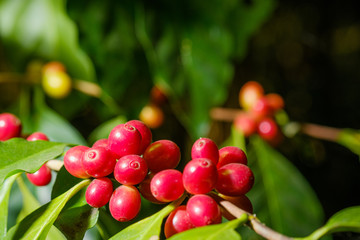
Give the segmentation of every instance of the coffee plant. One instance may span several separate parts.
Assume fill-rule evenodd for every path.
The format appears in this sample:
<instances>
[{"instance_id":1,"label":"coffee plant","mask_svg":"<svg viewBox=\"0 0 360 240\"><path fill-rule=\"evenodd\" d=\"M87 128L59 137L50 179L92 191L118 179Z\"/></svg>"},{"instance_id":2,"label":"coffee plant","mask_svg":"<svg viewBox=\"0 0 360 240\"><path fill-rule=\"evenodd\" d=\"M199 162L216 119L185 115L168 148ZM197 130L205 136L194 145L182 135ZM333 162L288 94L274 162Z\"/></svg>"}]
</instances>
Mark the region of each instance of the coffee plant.
<instances>
[{"instance_id":1,"label":"coffee plant","mask_svg":"<svg viewBox=\"0 0 360 240\"><path fill-rule=\"evenodd\" d=\"M275 11L277 3L273 0L200 2L190 1L120 2L116 1L0 0L0 239L132 239L136 240L172 239L301 239L305 240L328 239L341 235L358 237L360 232L360 205L353 204L325 217L323 205L311 185L292 159L288 159L289 152L306 151L305 145L310 139L331 142L349 150L354 155L360 156L359 130L336 128L294 120L287 110L288 100L276 92L276 88L245 76L237 88L234 80L238 74L235 66L246 58L250 40Z\"/></svg>"}]
</instances>

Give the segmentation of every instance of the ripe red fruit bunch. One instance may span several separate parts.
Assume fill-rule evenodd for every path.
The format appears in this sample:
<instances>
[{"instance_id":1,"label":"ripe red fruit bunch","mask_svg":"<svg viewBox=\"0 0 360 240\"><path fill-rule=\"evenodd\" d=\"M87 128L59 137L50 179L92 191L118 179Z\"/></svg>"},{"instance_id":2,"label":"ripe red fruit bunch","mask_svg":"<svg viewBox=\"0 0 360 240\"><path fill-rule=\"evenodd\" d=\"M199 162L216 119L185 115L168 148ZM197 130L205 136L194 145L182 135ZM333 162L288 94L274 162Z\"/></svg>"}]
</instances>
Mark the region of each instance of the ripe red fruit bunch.
<instances>
[{"instance_id":1,"label":"ripe red fruit bunch","mask_svg":"<svg viewBox=\"0 0 360 240\"><path fill-rule=\"evenodd\" d=\"M244 111L236 116L233 122L235 129L243 133L246 138L253 134L257 133L265 140L274 145L278 144L281 139L281 132L274 118L276 112L284 108L284 100L279 94L273 93L265 94L262 85L255 81L249 81L243 85L239 92L239 102Z\"/></svg>"},{"instance_id":2,"label":"ripe red fruit bunch","mask_svg":"<svg viewBox=\"0 0 360 240\"><path fill-rule=\"evenodd\" d=\"M142 121L136 120L132 120L118 125L112 129L107 139L101 139L95 142L91 147L83 146L76 146L68 150L64 157L64 165L68 172L74 176L80 178L94 178L87 189L85 196L87 203L93 207L98 208L104 206L108 203L110 212L115 219L119 221L128 221L136 217L141 208L141 194L145 198L153 202L160 203L170 202L176 200L183 194L184 190L182 183L182 175L180 171L174 169L178 164L180 160L180 149L175 143L169 140L160 140L152 143L152 132ZM156 175L158 186L154 184L150 187L150 181ZM120 186L114 190L115 184Z\"/></svg>"},{"instance_id":3,"label":"ripe red fruit bunch","mask_svg":"<svg viewBox=\"0 0 360 240\"><path fill-rule=\"evenodd\" d=\"M0 141L6 141L10 139L18 137L22 137L22 124L20 119L15 115L11 113L0 113ZM52 177L52 173L50 168L45 164L40 167L40 169L33 173L25 173L30 182L36 186L44 186L50 183ZM39 132L34 132L25 139L31 141L35 141L39 140L48 141L48 137L43 133Z\"/></svg>"},{"instance_id":4,"label":"ripe red fruit bunch","mask_svg":"<svg viewBox=\"0 0 360 240\"><path fill-rule=\"evenodd\" d=\"M168 217L164 226L164 233L167 238L175 234L192 228L221 223L222 219L222 214L216 201L208 194L211 192L217 192L221 197L230 201L248 212L252 212L252 206L250 201L245 195L252 187L254 183L254 176L252 171L247 165L247 156L239 147L227 146L219 149L214 141L208 138L200 138L193 144L191 152L191 160L185 165L182 178L184 187L189 196L187 203L176 208ZM232 216L225 215L229 220Z\"/></svg>"}]
</instances>

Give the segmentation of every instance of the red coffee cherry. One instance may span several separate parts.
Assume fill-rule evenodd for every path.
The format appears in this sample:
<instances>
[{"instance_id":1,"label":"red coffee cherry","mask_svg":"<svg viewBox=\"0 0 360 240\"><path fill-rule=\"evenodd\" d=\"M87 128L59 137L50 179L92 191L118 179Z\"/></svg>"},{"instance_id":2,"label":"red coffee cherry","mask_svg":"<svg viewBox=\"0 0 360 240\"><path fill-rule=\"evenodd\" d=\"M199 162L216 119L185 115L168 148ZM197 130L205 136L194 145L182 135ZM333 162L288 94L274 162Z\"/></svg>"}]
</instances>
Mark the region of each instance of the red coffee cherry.
<instances>
[{"instance_id":1,"label":"red coffee cherry","mask_svg":"<svg viewBox=\"0 0 360 240\"><path fill-rule=\"evenodd\" d=\"M162 202L156 199L151 192L151 188L150 187L151 181L155 174L150 172L145 178L139 185L138 188L141 195L142 196L147 200L153 203L158 204L164 204L164 202Z\"/></svg>"},{"instance_id":2,"label":"red coffee cherry","mask_svg":"<svg viewBox=\"0 0 360 240\"><path fill-rule=\"evenodd\" d=\"M170 169L174 168L179 164L181 156L180 149L175 143L169 140L158 140L158 141L151 143L145 151L143 156L148 165L149 170L153 172L158 172L165 169Z\"/></svg>"},{"instance_id":3,"label":"red coffee cherry","mask_svg":"<svg viewBox=\"0 0 360 240\"><path fill-rule=\"evenodd\" d=\"M188 214L186 210L186 206L185 205L181 205L176 208L172 211L168 217L165 222L164 229L165 237L168 238L177 233L178 233L191 229L195 227L191 222Z\"/></svg>"},{"instance_id":4,"label":"red coffee cherry","mask_svg":"<svg viewBox=\"0 0 360 240\"><path fill-rule=\"evenodd\" d=\"M162 202L170 202L175 200L181 197L184 192L184 188L182 178L182 174L180 171L173 169L167 169L159 172L155 174L151 181L150 186L151 192L154 197L158 200Z\"/></svg>"},{"instance_id":5,"label":"red coffee cherry","mask_svg":"<svg viewBox=\"0 0 360 240\"><path fill-rule=\"evenodd\" d=\"M191 223L198 227L214 224L221 223L221 213L220 208L214 199L207 195L202 194L198 194L193 196L188 200L186 207L186 212L188 213Z\"/></svg>"},{"instance_id":6,"label":"red coffee cherry","mask_svg":"<svg viewBox=\"0 0 360 240\"><path fill-rule=\"evenodd\" d=\"M233 124L235 129L240 132L246 137L248 137L257 132L257 123L253 116L252 116L248 113L239 113L235 118Z\"/></svg>"},{"instance_id":7,"label":"red coffee cherry","mask_svg":"<svg viewBox=\"0 0 360 240\"><path fill-rule=\"evenodd\" d=\"M114 170L114 176L117 181L122 184L127 185L134 185L138 184L143 181L146 176L148 172L148 170L146 162L143 158L137 155L127 155L122 157L121 157L116 164Z\"/></svg>"},{"instance_id":8,"label":"red coffee cherry","mask_svg":"<svg viewBox=\"0 0 360 240\"><path fill-rule=\"evenodd\" d=\"M137 120L132 120L127 122L127 124L129 124L134 127L140 132L142 139L141 141L140 154L143 154L146 149L150 144L152 140L152 133L148 126L147 125L141 121Z\"/></svg>"},{"instance_id":9,"label":"red coffee cherry","mask_svg":"<svg viewBox=\"0 0 360 240\"><path fill-rule=\"evenodd\" d=\"M194 159L187 163L183 171L183 181L184 187L186 191L192 194L204 194L209 192L215 187L217 179L217 171L216 166L211 160L204 158L198 158Z\"/></svg>"},{"instance_id":10,"label":"red coffee cherry","mask_svg":"<svg viewBox=\"0 0 360 240\"><path fill-rule=\"evenodd\" d=\"M109 144L109 149L116 154L118 158L119 158L126 155L133 154L139 155L140 154L140 150L142 138L140 133L136 128L129 124L120 124L113 128L108 138Z\"/></svg>"},{"instance_id":11,"label":"red coffee cherry","mask_svg":"<svg viewBox=\"0 0 360 240\"><path fill-rule=\"evenodd\" d=\"M83 169L82 160L85 151L89 149L89 147L85 146L76 146L71 148L66 152L66 153L64 157L64 165L68 172L72 175L78 178L88 178L91 176L90 175L86 173L84 167Z\"/></svg>"},{"instance_id":12,"label":"red coffee cherry","mask_svg":"<svg viewBox=\"0 0 360 240\"><path fill-rule=\"evenodd\" d=\"M108 139L104 138L106 139L100 139L95 142L92 146L92 148L97 147L98 147L108 148Z\"/></svg>"},{"instance_id":13,"label":"red coffee cherry","mask_svg":"<svg viewBox=\"0 0 360 240\"><path fill-rule=\"evenodd\" d=\"M109 208L110 212L114 219L118 221L123 222L129 221L136 217L140 210L141 206L141 197L139 191L133 186L122 185L116 189L113 193L110 199L109 204Z\"/></svg>"},{"instance_id":14,"label":"red coffee cherry","mask_svg":"<svg viewBox=\"0 0 360 240\"><path fill-rule=\"evenodd\" d=\"M105 177L101 178L95 179L89 184L85 193L85 198L87 203L91 206L95 208L99 208L106 205L108 203L113 192L113 185L110 179Z\"/></svg>"},{"instance_id":15,"label":"red coffee cherry","mask_svg":"<svg viewBox=\"0 0 360 240\"><path fill-rule=\"evenodd\" d=\"M97 178L104 177L110 174L114 171L114 169L116 162L116 157L114 153L109 150L105 148L100 147L96 147L94 148L90 148L85 151L82 160L82 165L86 173L91 176Z\"/></svg>"},{"instance_id":16,"label":"red coffee cherry","mask_svg":"<svg viewBox=\"0 0 360 240\"><path fill-rule=\"evenodd\" d=\"M262 138L268 141L270 141L276 138L279 134L279 129L276 123L273 119L269 118L265 118L259 123L258 128L258 133L260 136Z\"/></svg>"},{"instance_id":17,"label":"red coffee cherry","mask_svg":"<svg viewBox=\"0 0 360 240\"><path fill-rule=\"evenodd\" d=\"M250 112L255 119L257 120L261 120L266 117L270 116L273 112L273 110L265 97L262 97L256 101L250 110Z\"/></svg>"},{"instance_id":18,"label":"red coffee cherry","mask_svg":"<svg viewBox=\"0 0 360 240\"><path fill-rule=\"evenodd\" d=\"M5 141L15 137L19 137L21 133L22 125L20 120L14 115L10 113L1 113L0 116L0 141Z\"/></svg>"},{"instance_id":19,"label":"red coffee cherry","mask_svg":"<svg viewBox=\"0 0 360 240\"><path fill-rule=\"evenodd\" d=\"M191 153L191 157L192 159L201 158L205 158L209 159L216 165L218 161L219 157L219 150L215 142L208 138L201 138L197 140L196 140L192 147Z\"/></svg>"},{"instance_id":20,"label":"red coffee cherry","mask_svg":"<svg viewBox=\"0 0 360 240\"><path fill-rule=\"evenodd\" d=\"M232 163L240 163L246 165L247 165L247 157L244 151L237 147L233 146L228 146L221 148L219 151L219 161L217 165L217 168L219 168L227 164Z\"/></svg>"},{"instance_id":21,"label":"red coffee cherry","mask_svg":"<svg viewBox=\"0 0 360 240\"><path fill-rule=\"evenodd\" d=\"M40 140L49 141L48 137L43 133L39 132L35 132L33 133L26 138L27 141L33 141Z\"/></svg>"},{"instance_id":22,"label":"red coffee cherry","mask_svg":"<svg viewBox=\"0 0 360 240\"><path fill-rule=\"evenodd\" d=\"M274 93L269 93L271 94L266 94L265 97L266 98L269 105L272 109L274 113L275 112L279 110L284 108L284 101L282 97L278 94Z\"/></svg>"},{"instance_id":23,"label":"red coffee cherry","mask_svg":"<svg viewBox=\"0 0 360 240\"><path fill-rule=\"evenodd\" d=\"M41 166L39 170L38 170L34 173L26 173L27 178L28 178L31 183L37 186L43 186L48 185L51 181L52 176L51 169L44 164L44 165Z\"/></svg>"},{"instance_id":24,"label":"red coffee cherry","mask_svg":"<svg viewBox=\"0 0 360 240\"><path fill-rule=\"evenodd\" d=\"M246 194L252 187L254 183L254 177L253 173L249 167L243 164L237 163L230 163L218 169L218 180L216 186L216 190L220 193L229 196L237 196Z\"/></svg>"},{"instance_id":25,"label":"red coffee cherry","mask_svg":"<svg viewBox=\"0 0 360 240\"><path fill-rule=\"evenodd\" d=\"M51 72L66 72L66 67L60 62L56 61L52 61L47 63L42 66L42 73L45 74Z\"/></svg>"},{"instance_id":26,"label":"red coffee cherry","mask_svg":"<svg viewBox=\"0 0 360 240\"><path fill-rule=\"evenodd\" d=\"M261 84L255 81L249 81L243 85L239 92L239 100L240 106L244 108L245 110L249 110L255 103L256 101L264 95L264 90Z\"/></svg>"}]
</instances>

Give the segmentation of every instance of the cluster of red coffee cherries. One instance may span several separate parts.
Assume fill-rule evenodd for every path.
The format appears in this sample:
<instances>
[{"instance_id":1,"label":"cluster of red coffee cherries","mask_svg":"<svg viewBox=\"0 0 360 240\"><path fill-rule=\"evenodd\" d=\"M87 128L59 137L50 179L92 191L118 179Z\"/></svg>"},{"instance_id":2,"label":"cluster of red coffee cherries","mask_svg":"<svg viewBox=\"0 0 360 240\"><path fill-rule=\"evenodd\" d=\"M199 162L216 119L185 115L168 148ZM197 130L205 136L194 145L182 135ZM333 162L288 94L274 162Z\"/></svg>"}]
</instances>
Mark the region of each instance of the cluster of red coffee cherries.
<instances>
[{"instance_id":1,"label":"cluster of red coffee cherries","mask_svg":"<svg viewBox=\"0 0 360 240\"><path fill-rule=\"evenodd\" d=\"M243 85L239 92L239 102L244 111L236 116L233 123L235 128L243 133L245 137L247 137L253 134L257 133L265 140L273 144L278 144L282 137L281 132L274 118L275 113L284 108L284 100L279 94L273 93L265 94L262 85L255 81L249 81Z\"/></svg>"},{"instance_id":2,"label":"cluster of red coffee cherries","mask_svg":"<svg viewBox=\"0 0 360 240\"><path fill-rule=\"evenodd\" d=\"M0 141L5 141L17 137L21 137L22 129L22 124L19 118L13 114L9 113L0 113ZM31 183L37 186L44 186L50 183L52 178L52 173L50 169L45 163L39 170L34 173L26 173L27 177ZM30 141L34 141L38 140L49 141L48 137L44 134L40 132L35 132L26 137L26 140Z\"/></svg>"},{"instance_id":3,"label":"cluster of red coffee cherries","mask_svg":"<svg viewBox=\"0 0 360 240\"><path fill-rule=\"evenodd\" d=\"M108 204L110 213L117 221L129 221L136 217L141 208L141 197L158 204L175 201L185 194L189 196L188 203L175 209L168 218L165 224L165 233L166 237L191 228L213 224L220 223L222 219L220 208L215 200L207 194L214 190L225 197L243 197L252 188L254 181L253 173L247 165L247 158L245 153L237 147L227 146L219 150L215 142L208 138L200 138L192 145L191 160L185 166L182 172L176 169L180 161L181 155L179 147L171 140L160 140L153 142L151 130L141 121L133 120L118 125L112 129L107 139L101 139L94 143L92 147L82 146L76 146L68 150L64 157L64 165L70 174L79 178L94 178L88 187L85 194L87 203L93 207L98 208ZM113 178L118 187L114 190Z\"/></svg>"}]
</instances>

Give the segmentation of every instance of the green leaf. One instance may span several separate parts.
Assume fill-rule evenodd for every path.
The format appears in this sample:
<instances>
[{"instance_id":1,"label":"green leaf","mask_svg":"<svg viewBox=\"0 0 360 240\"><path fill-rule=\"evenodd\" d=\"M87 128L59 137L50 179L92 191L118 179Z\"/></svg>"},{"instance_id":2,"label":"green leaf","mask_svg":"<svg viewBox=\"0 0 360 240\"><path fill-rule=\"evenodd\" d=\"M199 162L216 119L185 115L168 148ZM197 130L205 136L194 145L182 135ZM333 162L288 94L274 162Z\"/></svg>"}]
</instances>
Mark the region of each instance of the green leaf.
<instances>
[{"instance_id":1,"label":"green leaf","mask_svg":"<svg viewBox=\"0 0 360 240\"><path fill-rule=\"evenodd\" d=\"M54 224L68 239L73 239L75 240L83 238L87 229L92 228L96 224L99 214L99 210L93 208L88 205L85 198L85 194L86 188L83 188L74 195L66 204L64 208L58 217ZM59 196L64 193L73 186L81 182L83 180L72 176L63 166L58 173L52 190L51 197L53 199Z\"/></svg>"},{"instance_id":2,"label":"green leaf","mask_svg":"<svg viewBox=\"0 0 360 240\"><path fill-rule=\"evenodd\" d=\"M22 194L23 198L23 206L18 216L17 221L18 222L19 222L36 209L40 207L41 205L38 201L33 195L28 188L21 177L17 179L17 183ZM66 239L62 233L54 226L51 226L49 233L46 239L51 240Z\"/></svg>"},{"instance_id":3,"label":"green leaf","mask_svg":"<svg viewBox=\"0 0 360 240\"><path fill-rule=\"evenodd\" d=\"M20 174L20 173L13 175L5 180L2 185L0 185L0 233L0 237L1 239L5 236L7 231L8 215L8 209L10 192L13 184L16 179Z\"/></svg>"},{"instance_id":4,"label":"green leaf","mask_svg":"<svg viewBox=\"0 0 360 240\"><path fill-rule=\"evenodd\" d=\"M67 239L78 240L83 240L84 236L87 229L92 228L96 224L99 214L98 208L93 208L88 205L83 205L85 206L67 209L66 211L60 213L57 220L55 221L54 225L65 235Z\"/></svg>"},{"instance_id":5,"label":"green leaf","mask_svg":"<svg viewBox=\"0 0 360 240\"><path fill-rule=\"evenodd\" d=\"M302 236L307 235L315 229L323 224L323 216L322 207L313 190L307 181L301 174L287 159L261 139L258 135L251 138L251 149L256 155L256 161L253 154L248 154L249 160L249 164L255 175L255 183L253 189L247 194L254 206L254 211L260 220L277 231L290 236Z\"/></svg>"},{"instance_id":6,"label":"green leaf","mask_svg":"<svg viewBox=\"0 0 360 240\"><path fill-rule=\"evenodd\" d=\"M333 215L327 222L324 226L320 228L315 231L310 235L307 237L303 238L299 238L299 239L308 240L316 240L327 234L335 232L344 232L348 231L353 232L359 232L360 234L360 206L353 206L355 207L350 207L342 210Z\"/></svg>"},{"instance_id":7,"label":"green leaf","mask_svg":"<svg viewBox=\"0 0 360 240\"><path fill-rule=\"evenodd\" d=\"M58 197L52 200L48 203L39 208L24 218L21 222L17 224L9 230L7 234L5 239L44 239L53 224L58 216L65 205L69 200L73 196L80 190L89 184L91 180L84 180L76 185L66 192Z\"/></svg>"},{"instance_id":8,"label":"green leaf","mask_svg":"<svg viewBox=\"0 0 360 240\"><path fill-rule=\"evenodd\" d=\"M247 222L248 218L246 214L242 214L239 218L221 224L217 224L191 229L181 233L176 234L168 239L171 240L180 240L184 239L189 240L221 240L225 239L240 240L242 239L240 235L234 230L239 226Z\"/></svg>"},{"instance_id":9,"label":"green leaf","mask_svg":"<svg viewBox=\"0 0 360 240\"><path fill-rule=\"evenodd\" d=\"M76 26L66 14L65 5L66 1L60 0L4 0L0 2L0 23L1 21L0 35L7 50L12 53L7 55L12 58L15 63L22 63L29 59L24 56L36 56L51 60L57 60L63 62L73 77L88 80L94 80L94 71L93 66L90 60L78 46L77 31Z\"/></svg>"},{"instance_id":10,"label":"green leaf","mask_svg":"<svg viewBox=\"0 0 360 240\"><path fill-rule=\"evenodd\" d=\"M123 116L118 116L118 117L111 119L103 123L99 126L93 130L89 137L89 141L90 143L94 143L97 140L105 138L108 138L109 135L111 130L116 126L120 124L124 123L127 121L125 117Z\"/></svg>"},{"instance_id":11,"label":"green leaf","mask_svg":"<svg viewBox=\"0 0 360 240\"><path fill-rule=\"evenodd\" d=\"M15 138L4 142L0 142L0 184L3 184L4 179L12 175L23 171L32 173L36 171L47 161L53 159L62 154L66 145L65 143L61 143L44 141L32 141L30 142L20 138Z\"/></svg>"},{"instance_id":12,"label":"green leaf","mask_svg":"<svg viewBox=\"0 0 360 240\"><path fill-rule=\"evenodd\" d=\"M185 195L179 199L175 201L168 205L158 212L149 217L143 219L131 225L112 237L111 240L123 239L130 240L147 240L154 236L159 236L161 231L161 226L164 218L173 210L178 206L179 206L184 199Z\"/></svg>"},{"instance_id":13,"label":"green leaf","mask_svg":"<svg viewBox=\"0 0 360 240\"><path fill-rule=\"evenodd\" d=\"M212 107L220 105L226 100L230 83L233 75L233 67L229 59L231 53L229 50L232 43L231 38L228 31L220 26L215 25L210 27L199 26L195 26L184 34L181 45L181 58L189 95L184 97L189 100L188 105L191 108L187 111L190 121L187 126L196 138L207 135L209 130L209 123L210 121L209 112ZM204 37L208 41L203 41Z\"/></svg>"},{"instance_id":14,"label":"green leaf","mask_svg":"<svg viewBox=\"0 0 360 240\"><path fill-rule=\"evenodd\" d=\"M360 132L359 130L349 129L345 129L340 132L336 141L340 144L347 148L356 154L360 156Z\"/></svg>"}]
</instances>

